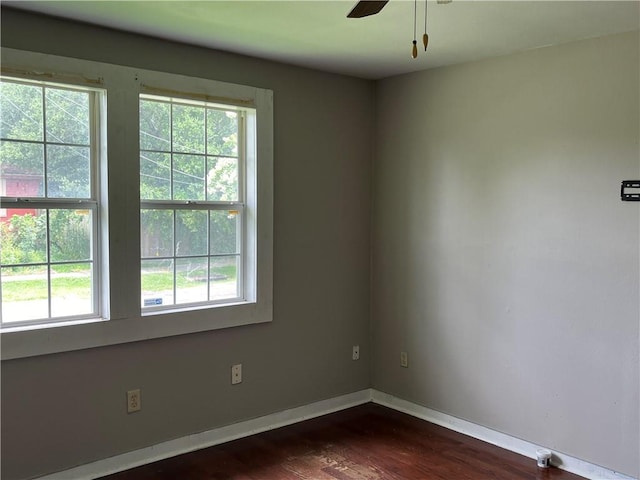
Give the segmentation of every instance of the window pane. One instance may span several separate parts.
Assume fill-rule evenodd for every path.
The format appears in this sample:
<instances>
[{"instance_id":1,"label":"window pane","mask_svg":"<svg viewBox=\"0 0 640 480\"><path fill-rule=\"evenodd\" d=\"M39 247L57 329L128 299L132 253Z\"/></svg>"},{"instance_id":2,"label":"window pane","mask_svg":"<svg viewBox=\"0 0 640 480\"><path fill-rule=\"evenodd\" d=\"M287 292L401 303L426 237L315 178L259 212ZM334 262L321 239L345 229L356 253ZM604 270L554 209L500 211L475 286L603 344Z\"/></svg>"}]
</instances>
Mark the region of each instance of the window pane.
<instances>
[{"instance_id":1,"label":"window pane","mask_svg":"<svg viewBox=\"0 0 640 480\"><path fill-rule=\"evenodd\" d=\"M174 277L173 264L173 260L143 260L141 264L141 285L142 307L169 305L173 305L173 283Z\"/></svg>"},{"instance_id":2,"label":"window pane","mask_svg":"<svg viewBox=\"0 0 640 480\"><path fill-rule=\"evenodd\" d=\"M178 200L205 200L205 190L204 171L205 167L204 156L188 155L174 155L173 159L174 163L173 170L173 174L174 190L173 199Z\"/></svg>"},{"instance_id":3,"label":"window pane","mask_svg":"<svg viewBox=\"0 0 640 480\"><path fill-rule=\"evenodd\" d=\"M228 298L234 298L239 297L238 282L239 260L239 256L228 256L224 257L216 257L210 259L210 300L220 300Z\"/></svg>"},{"instance_id":4,"label":"window pane","mask_svg":"<svg viewBox=\"0 0 640 480\"><path fill-rule=\"evenodd\" d=\"M6 265L42 263L47 262L46 236L46 215L44 211L32 209L7 209L1 212L7 215L0 217L0 244L1 264Z\"/></svg>"},{"instance_id":5,"label":"window pane","mask_svg":"<svg viewBox=\"0 0 640 480\"><path fill-rule=\"evenodd\" d=\"M42 88L38 86L25 85L0 81L0 114L2 118L0 129L0 137L7 139L14 139L38 141L43 141L43 109Z\"/></svg>"},{"instance_id":6,"label":"window pane","mask_svg":"<svg viewBox=\"0 0 640 480\"><path fill-rule=\"evenodd\" d=\"M176 292L176 304L194 303L207 301L207 279L208 267L207 269L208 257L202 258L182 258L176 260L176 281L177 285Z\"/></svg>"},{"instance_id":7,"label":"window pane","mask_svg":"<svg viewBox=\"0 0 640 480\"><path fill-rule=\"evenodd\" d=\"M177 152L190 153L205 153L205 109L202 107L181 105L173 104L173 150Z\"/></svg>"},{"instance_id":8,"label":"window pane","mask_svg":"<svg viewBox=\"0 0 640 480\"><path fill-rule=\"evenodd\" d=\"M57 198L91 198L91 183L90 150L88 147L80 147L47 145L47 179L48 197Z\"/></svg>"},{"instance_id":9,"label":"window pane","mask_svg":"<svg viewBox=\"0 0 640 480\"><path fill-rule=\"evenodd\" d=\"M140 191L141 199L146 200L161 200L171 198L171 158L170 154L154 152L141 152L140 159Z\"/></svg>"},{"instance_id":10,"label":"window pane","mask_svg":"<svg viewBox=\"0 0 640 480\"><path fill-rule=\"evenodd\" d=\"M207 236L208 238L207 226L208 216L206 211L176 210L176 244L175 251L177 256L207 255Z\"/></svg>"},{"instance_id":11,"label":"window pane","mask_svg":"<svg viewBox=\"0 0 640 480\"><path fill-rule=\"evenodd\" d=\"M29 85L7 79L0 83L1 135L6 138L0 142L0 196L23 198L35 197L39 199L38 208L33 208L34 203L24 202L9 205L16 208L0 208L0 259L2 266L2 280L3 322L9 322L56 319L69 316L91 316L96 315L94 297L98 278L93 265L96 248L95 239L97 206L93 201L96 170L93 163L92 130L97 127L91 102L99 93L71 86ZM58 199L93 200L88 203L79 201L63 205Z\"/></svg>"},{"instance_id":12,"label":"window pane","mask_svg":"<svg viewBox=\"0 0 640 480\"><path fill-rule=\"evenodd\" d=\"M74 264L60 264L51 266L51 300L52 316L56 317L80 315L85 315L93 312L92 303L92 285L91 287L92 269L90 263L78 263Z\"/></svg>"},{"instance_id":13,"label":"window pane","mask_svg":"<svg viewBox=\"0 0 640 480\"><path fill-rule=\"evenodd\" d=\"M140 169L141 199L144 207L141 211L143 266L153 259L161 262L143 269L143 291L142 306L150 308L169 305L182 305L237 298L242 294L240 271L242 248L242 205L218 211L219 205L207 206L199 202L241 202L242 189L239 144L241 114L234 110L204 105L196 105L166 97L163 102L141 98L140 103L141 154ZM149 285L160 265L165 268L164 281L168 284L170 279L172 289L162 291ZM198 202L198 209L184 209L186 201ZM166 201L162 206L153 204L154 199ZM173 262L165 265L164 260Z\"/></svg>"},{"instance_id":14,"label":"window pane","mask_svg":"<svg viewBox=\"0 0 640 480\"><path fill-rule=\"evenodd\" d=\"M89 210L50 210L49 216L50 230L50 254L52 262L69 261L84 261L92 259L91 246L92 218L92 212Z\"/></svg>"},{"instance_id":15,"label":"window pane","mask_svg":"<svg viewBox=\"0 0 640 480\"><path fill-rule=\"evenodd\" d=\"M173 247L174 243L173 238L173 211L155 210L141 210L141 252L143 258L172 256L174 251Z\"/></svg>"},{"instance_id":16,"label":"window pane","mask_svg":"<svg viewBox=\"0 0 640 480\"><path fill-rule=\"evenodd\" d=\"M207 199L211 201L238 201L238 163L236 158L222 157L207 157Z\"/></svg>"},{"instance_id":17,"label":"window pane","mask_svg":"<svg viewBox=\"0 0 640 480\"><path fill-rule=\"evenodd\" d=\"M238 134L238 118L236 112L213 109L207 109L207 152L209 155L238 156Z\"/></svg>"},{"instance_id":18,"label":"window pane","mask_svg":"<svg viewBox=\"0 0 640 480\"><path fill-rule=\"evenodd\" d=\"M50 142L81 145L89 145L90 139L89 94L85 92L72 91L50 88L45 88L46 132L46 141Z\"/></svg>"},{"instance_id":19,"label":"window pane","mask_svg":"<svg viewBox=\"0 0 640 480\"><path fill-rule=\"evenodd\" d=\"M169 103L141 100L140 105L140 148L144 150L157 150L167 152L171 152L171 106Z\"/></svg>"},{"instance_id":20,"label":"window pane","mask_svg":"<svg viewBox=\"0 0 640 480\"><path fill-rule=\"evenodd\" d=\"M1 271L2 287L2 322L11 322L48 318L48 283L46 267L2 267Z\"/></svg>"},{"instance_id":21,"label":"window pane","mask_svg":"<svg viewBox=\"0 0 640 480\"><path fill-rule=\"evenodd\" d=\"M238 235L239 229L238 225L241 217L237 212L231 211L210 211L210 254L214 255L227 254L234 254L239 253L239 240Z\"/></svg>"},{"instance_id":22,"label":"window pane","mask_svg":"<svg viewBox=\"0 0 640 480\"><path fill-rule=\"evenodd\" d=\"M3 182L1 195L12 197L40 197L44 195L44 184L43 180L44 170L44 156L42 144L2 141L0 145L0 170Z\"/></svg>"}]
</instances>

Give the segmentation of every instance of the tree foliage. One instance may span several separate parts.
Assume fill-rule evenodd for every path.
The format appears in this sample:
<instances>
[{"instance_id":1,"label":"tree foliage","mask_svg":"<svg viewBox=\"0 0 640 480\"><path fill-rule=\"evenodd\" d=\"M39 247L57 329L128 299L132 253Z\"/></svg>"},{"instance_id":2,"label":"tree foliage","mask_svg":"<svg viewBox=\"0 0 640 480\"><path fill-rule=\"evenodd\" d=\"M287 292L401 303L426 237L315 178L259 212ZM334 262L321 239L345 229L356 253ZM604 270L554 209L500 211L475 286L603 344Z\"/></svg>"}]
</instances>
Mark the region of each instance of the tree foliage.
<instances>
[{"instance_id":1,"label":"tree foliage","mask_svg":"<svg viewBox=\"0 0 640 480\"><path fill-rule=\"evenodd\" d=\"M0 170L4 178L15 178L17 182L31 182L33 187L26 196L87 199L92 198L90 149L91 135L91 94L84 91L7 81L0 83ZM140 189L142 200L238 201L238 115L234 111L187 103L141 99L140 104ZM35 215L19 213L1 224L1 259L3 264L27 264L51 261L79 261L91 259L91 218L86 212L69 209L49 210L49 237L45 211L38 211ZM151 209L141 212L142 254L146 257L180 255L220 255L237 253L238 222L235 213L227 211L176 210L175 217L172 212Z\"/></svg>"},{"instance_id":2,"label":"tree foliage","mask_svg":"<svg viewBox=\"0 0 640 480\"><path fill-rule=\"evenodd\" d=\"M90 144L90 94L85 92L7 82L1 82L0 87L0 113L1 121L0 136L4 139L0 150L3 175L28 175L40 178L39 196L46 196L52 198L89 198L91 194L90 187L91 169L89 142Z\"/></svg>"},{"instance_id":3,"label":"tree foliage","mask_svg":"<svg viewBox=\"0 0 640 480\"><path fill-rule=\"evenodd\" d=\"M140 166L141 176L140 181L141 199L146 200L238 201L238 118L236 112L197 105L174 103L145 99L140 102L140 139L141 153ZM212 211L209 215L202 210L176 210L175 219L165 211L152 209L142 211L143 256L232 254L237 252L236 241L237 224L235 215L227 212ZM207 238L207 221L211 238Z\"/></svg>"},{"instance_id":4,"label":"tree foliage","mask_svg":"<svg viewBox=\"0 0 640 480\"><path fill-rule=\"evenodd\" d=\"M91 199L90 124L90 94L86 92L3 81L0 85L0 135L3 139L0 146L0 171L6 183L4 195L34 197ZM7 221L2 222L1 255L2 264L30 264L47 262L49 254L51 261L85 261L90 259L90 242L91 223L86 212L73 209L49 209L48 223L51 231L47 237L47 210L38 210L35 214L8 209Z\"/></svg>"}]
</instances>

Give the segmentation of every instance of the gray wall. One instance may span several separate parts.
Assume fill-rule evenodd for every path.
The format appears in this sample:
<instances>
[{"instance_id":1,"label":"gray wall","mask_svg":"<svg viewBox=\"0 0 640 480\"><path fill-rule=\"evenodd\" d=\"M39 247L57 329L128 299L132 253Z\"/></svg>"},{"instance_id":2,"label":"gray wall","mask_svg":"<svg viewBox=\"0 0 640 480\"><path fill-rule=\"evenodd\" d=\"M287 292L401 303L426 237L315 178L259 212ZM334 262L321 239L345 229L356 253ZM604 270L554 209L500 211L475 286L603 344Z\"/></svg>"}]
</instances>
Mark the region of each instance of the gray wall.
<instances>
[{"instance_id":1,"label":"gray wall","mask_svg":"<svg viewBox=\"0 0 640 480\"><path fill-rule=\"evenodd\" d=\"M11 361L2 363L2 478L20 479L73 466L192 433L373 386L389 393L632 475L638 475L638 272L639 206L618 200L619 181L638 177L638 34L588 41L390 79L377 83L377 98L372 83L239 56L134 36L2 9L2 42L4 46L197 76L273 89L275 102L275 180L274 323ZM133 416L124 414L124 391L136 387L143 388L143 411ZM239 362L244 364L244 383L232 388L229 384L229 365ZM351 344L361 344L361 362L350 361ZM409 369L399 368L399 351L409 351ZM369 345L371 315L374 344ZM373 226L370 220L373 179Z\"/></svg>"},{"instance_id":2,"label":"gray wall","mask_svg":"<svg viewBox=\"0 0 640 480\"><path fill-rule=\"evenodd\" d=\"M3 9L2 14L2 46L216 79L274 90L274 168L275 172L274 241L274 319L272 323L11 361L2 363L2 479L18 479L59 470L178 437L369 387L370 344L369 326L371 137L374 110L373 83L259 60L100 29ZM137 387L142 388L143 410L134 416L125 414L125 391ZM243 384L230 386L230 365L243 363ZM351 361L351 345L361 345L361 361Z\"/></svg>"},{"instance_id":3,"label":"gray wall","mask_svg":"<svg viewBox=\"0 0 640 480\"><path fill-rule=\"evenodd\" d=\"M372 315L373 321L373 388L633 476L638 476L639 334L639 205L619 201L620 180L639 178L639 40L637 32L536 50L501 58L391 78L377 84L377 141L375 149L374 186ZM409 352L409 369L399 368L400 350Z\"/></svg>"}]
</instances>

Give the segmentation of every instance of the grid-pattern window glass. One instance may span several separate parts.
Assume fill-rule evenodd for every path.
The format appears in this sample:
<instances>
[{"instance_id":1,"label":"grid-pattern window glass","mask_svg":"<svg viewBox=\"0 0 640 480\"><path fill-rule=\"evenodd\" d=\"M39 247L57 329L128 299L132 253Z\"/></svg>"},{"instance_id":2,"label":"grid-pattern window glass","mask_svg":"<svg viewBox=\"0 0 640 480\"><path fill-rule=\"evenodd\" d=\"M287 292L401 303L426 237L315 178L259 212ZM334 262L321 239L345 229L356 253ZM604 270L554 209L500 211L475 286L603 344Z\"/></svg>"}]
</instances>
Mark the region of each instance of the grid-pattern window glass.
<instances>
[{"instance_id":1,"label":"grid-pattern window glass","mask_svg":"<svg viewBox=\"0 0 640 480\"><path fill-rule=\"evenodd\" d=\"M244 173L245 167L243 148L244 134L243 111L237 108L172 98L144 95L140 99L140 185L141 207L141 304L144 311L158 311L202 305L234 302L243 298L243 229L245 213Z\"/></svg>"},{"instance_id":2,"label":"grid-pattern window glass","mask_svg":"<svg viewBox=\"0 0 640 480\"><path fill-rule=\"evenodd\" d=\"M1 323L3 327L98 316L99 312L98 231L97 158L99 154L97 149L99 92L70 86L2 78L0 82L0 242L0 263Z\"/></svg>"}]
</instances>

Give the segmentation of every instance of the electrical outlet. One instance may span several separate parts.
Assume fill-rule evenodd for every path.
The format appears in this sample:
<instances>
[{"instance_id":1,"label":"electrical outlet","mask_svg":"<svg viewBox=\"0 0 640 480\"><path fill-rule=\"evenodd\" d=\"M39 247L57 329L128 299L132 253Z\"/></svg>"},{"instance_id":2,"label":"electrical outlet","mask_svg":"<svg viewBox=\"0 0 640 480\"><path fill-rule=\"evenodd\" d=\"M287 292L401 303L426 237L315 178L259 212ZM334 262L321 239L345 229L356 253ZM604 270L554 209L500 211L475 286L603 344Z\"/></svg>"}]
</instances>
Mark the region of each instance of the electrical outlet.
<instances>
[{"instance_id":1,"label":"electrical outlet","mask_svg":"<svg viewBox=\"0 0 640 480\"><path fill-rule=\"evenodd\" d=\"M408 356L407 352L401 352L400 355L400 363L401 367L408 368Z\"/></svg>"},{"instance_id":2,"label":"electrical outlet","mask_svg":"<svg viewBox=\"0 0 640 480\"><path fill-rule=\"evenodd\" d=\"M354 345L352 351L352 360L359 360L359 345Z\"/></svg>"},{"instance_id":3,"label":"electrical outlet","mask_svg":"<svg viewBox=\"0 0 640 480\"><path fill-rule=\"evenodd\" d=\"M140 389L133 390L127 391L127 413L133 413L141 410L141 394Z\"/></svg>"},{"instance_id":4,"label":"electrical outlet","mask_svg":"<svg viewBox=\"0 0 640 480\"><path fill-rule=\"evenodd\" d=\"M232 366L231 371L231 384L234 385L238 384L242 382L242 364L237 364Z\"/></svg>"}]
</instances>

